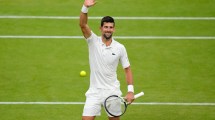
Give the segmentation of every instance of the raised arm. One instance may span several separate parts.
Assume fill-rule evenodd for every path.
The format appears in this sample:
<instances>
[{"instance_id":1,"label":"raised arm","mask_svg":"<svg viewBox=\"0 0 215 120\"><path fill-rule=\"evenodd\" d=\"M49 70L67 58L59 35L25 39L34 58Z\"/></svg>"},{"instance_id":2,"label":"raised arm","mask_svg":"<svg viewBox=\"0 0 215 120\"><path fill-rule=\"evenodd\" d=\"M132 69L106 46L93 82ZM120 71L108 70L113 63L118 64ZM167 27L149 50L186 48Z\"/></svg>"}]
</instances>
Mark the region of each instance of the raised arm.
<instances>
[{"instance_id":1,"label":"raised arm","mask_svg":"<svg viewBox=\"0 0 215 120\"><path fill-rule=\"evenodd\" d=\"M88 13L87 15L88 11L89 7L90 7L96 4L95 0L85 0L85 1L81 10L80 16L80 20L79 24L82 31L83 35L85 38L89 38L91 35L91 30L87 23L88 21Z\"/></svg>"}]
</instances>

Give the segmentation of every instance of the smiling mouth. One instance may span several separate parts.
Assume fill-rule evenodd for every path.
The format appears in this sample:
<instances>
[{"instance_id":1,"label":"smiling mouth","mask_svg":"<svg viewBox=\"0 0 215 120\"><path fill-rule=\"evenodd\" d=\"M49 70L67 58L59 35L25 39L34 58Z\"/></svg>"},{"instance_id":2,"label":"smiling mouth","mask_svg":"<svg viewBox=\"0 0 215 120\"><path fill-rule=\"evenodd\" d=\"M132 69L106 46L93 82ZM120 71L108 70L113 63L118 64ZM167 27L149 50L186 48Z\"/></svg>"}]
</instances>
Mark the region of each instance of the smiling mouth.
<instances>
[{"instance_id":1,"label":"smiling mouth","mask_svg":"<svg viewBox=\"0 0 215 120\"><path fill-rule=\"evenodd\" d=\"M113 35L110 33L105 33L105 35L109 36Z\"/></svg>"},{"instance_id":2,"label":"smiling mouth","mask_svg":"<svg viewBox=\"0 0 215 120\"><path fill-rule=\"evenodd\" d=\"M110 33L106 33L103 35L105 39L109 40L112 36L112 34Z\"/></svg>"}]
</instances>

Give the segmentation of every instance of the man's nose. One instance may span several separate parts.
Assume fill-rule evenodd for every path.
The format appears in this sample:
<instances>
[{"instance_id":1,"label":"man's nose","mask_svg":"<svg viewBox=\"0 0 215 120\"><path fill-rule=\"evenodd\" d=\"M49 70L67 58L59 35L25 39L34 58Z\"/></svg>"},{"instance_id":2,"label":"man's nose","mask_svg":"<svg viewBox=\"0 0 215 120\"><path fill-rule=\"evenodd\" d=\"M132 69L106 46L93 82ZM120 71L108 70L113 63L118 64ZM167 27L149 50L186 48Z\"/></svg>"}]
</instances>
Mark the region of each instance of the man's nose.
<instances>
[{"instance_id":1,"label":"man's nose","mask_svg":"<svg viewBox=\"0 0 215 120\"><path fill-rule=\"evenodd\" d=\"M107 28L107 31L111 31L111 28Z\"/></svg>"}]
</instances>

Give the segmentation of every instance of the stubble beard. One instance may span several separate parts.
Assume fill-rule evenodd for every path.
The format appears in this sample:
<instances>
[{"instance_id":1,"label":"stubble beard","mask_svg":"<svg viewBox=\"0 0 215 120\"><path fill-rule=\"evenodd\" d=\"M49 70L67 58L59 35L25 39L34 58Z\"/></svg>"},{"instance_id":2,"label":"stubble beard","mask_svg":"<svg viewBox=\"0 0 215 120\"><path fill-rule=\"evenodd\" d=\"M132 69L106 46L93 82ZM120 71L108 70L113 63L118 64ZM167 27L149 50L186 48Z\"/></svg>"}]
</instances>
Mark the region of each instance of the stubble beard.
<instances>
[{"instance_id":1,"label":"stubble beard","mask_svg":"<svg viewBox=\"0 0 215 120\"><path fill-rule=\"evenodd\" d=\"M108 41L112 38L112 34L108 35L104 34L103 37Z\"/></svg>"}]
</instances>

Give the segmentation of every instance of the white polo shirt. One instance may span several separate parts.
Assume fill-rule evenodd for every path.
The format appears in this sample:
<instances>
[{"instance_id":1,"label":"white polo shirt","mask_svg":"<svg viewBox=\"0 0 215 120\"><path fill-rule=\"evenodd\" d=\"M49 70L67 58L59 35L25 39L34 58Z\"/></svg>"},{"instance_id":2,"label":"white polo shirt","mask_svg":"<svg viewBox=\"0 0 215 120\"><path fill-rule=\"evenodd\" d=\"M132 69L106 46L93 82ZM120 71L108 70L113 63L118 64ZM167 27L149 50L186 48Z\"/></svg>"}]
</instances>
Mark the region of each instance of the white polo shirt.
<instances>
[{"instance_id":1,"label":"white polo shirt","mask_svg":"<svg viewBox=\"0 0 215 120\"><path fill-rule=\"evenodd\" d=\"M112 89L113 89L121 87L120 86L120 84L118 80L117 79L117 67L119 62L121 63L123 68L126 68L130 66L129 60L128 59L126 50L124 46L124 45L121 44L113 39L111 44L110 46L106 46L102 41L102 39L92 32L91 31L91 36L87 39L89 51L90 72L90 88Z\"/></svg>"}]
</instances>

